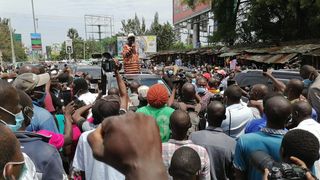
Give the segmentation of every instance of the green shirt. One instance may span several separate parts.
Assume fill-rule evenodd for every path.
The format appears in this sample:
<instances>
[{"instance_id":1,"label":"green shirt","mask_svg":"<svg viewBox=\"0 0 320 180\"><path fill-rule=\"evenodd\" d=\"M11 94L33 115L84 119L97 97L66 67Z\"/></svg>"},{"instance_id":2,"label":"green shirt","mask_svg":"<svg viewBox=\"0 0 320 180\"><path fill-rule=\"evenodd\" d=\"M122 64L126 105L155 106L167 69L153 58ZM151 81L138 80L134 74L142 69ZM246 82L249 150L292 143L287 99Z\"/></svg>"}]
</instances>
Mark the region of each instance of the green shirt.
<instances>
[{"instance_id":1,"label":"green shirt","mask_svg":"<svg viewBox=\"0 0 320 180\"><path fill-rule=\"evenodd\" d=\"M173 108L165 106L159 109L152 107L149 105L147 106L146 106L139 108L136 112L142 113L146 115L152 116L156 121L160 131L160 134L162 142L166 142L169 140L171 132L169 127L170 117L174 110Z\"/></svg>"}]
</instances>

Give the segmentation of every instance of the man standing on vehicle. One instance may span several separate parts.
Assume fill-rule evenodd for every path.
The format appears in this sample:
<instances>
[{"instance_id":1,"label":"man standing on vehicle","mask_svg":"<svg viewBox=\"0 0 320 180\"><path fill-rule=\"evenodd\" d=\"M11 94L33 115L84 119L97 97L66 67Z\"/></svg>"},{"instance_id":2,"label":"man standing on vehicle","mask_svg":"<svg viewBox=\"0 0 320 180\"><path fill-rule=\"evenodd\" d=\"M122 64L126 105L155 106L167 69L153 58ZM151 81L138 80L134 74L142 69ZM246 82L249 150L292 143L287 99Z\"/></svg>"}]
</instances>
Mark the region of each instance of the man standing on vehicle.
<instances>
[{"instance_id":1,"label":"man standing on vehicle","mask_svg":"<svg viewBox=\"0 0 320 180\"><path fill-rule=\"evenodd\" d=\"M124 45L122 54L123 58L124 68L125 74L139 74L140 72L140 66L139 59L138 48L135 43L135 36L133 33L129 33L128 37L128 41L127 44Z\"/></svg>"}]
</instances>

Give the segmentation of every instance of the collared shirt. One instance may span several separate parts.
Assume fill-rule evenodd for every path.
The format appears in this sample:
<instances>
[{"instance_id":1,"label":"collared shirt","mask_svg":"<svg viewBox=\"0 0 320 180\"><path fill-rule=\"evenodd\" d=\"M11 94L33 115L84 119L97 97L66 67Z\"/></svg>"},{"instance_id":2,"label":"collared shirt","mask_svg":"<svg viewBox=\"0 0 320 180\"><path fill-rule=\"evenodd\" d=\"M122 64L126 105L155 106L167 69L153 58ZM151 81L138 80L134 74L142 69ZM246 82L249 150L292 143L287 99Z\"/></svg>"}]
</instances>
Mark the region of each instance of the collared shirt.
<instances>
[{"instance_id":1,"label":"collared shirt","mask_svg":"<svg viewBox=\"0 0 320 180\"><path fill-rule=\"evenodd\" d=\"M234 166L237 169L243 172L247 175L246 179L251 180L262 179L262 173L254 167L250 161L252 153L259 150L264 152L272 157L274 161L280 162L280 148L283 137L283 134L286 132L283 130L273 130L265 127L262 131L253 133L245 134L239 137L237 141L235 153Z\"/></svg>"},{"instance_id":2,"label":"collared shirt","mask_svg":"<svg viewBox=\"0 0 320 180\"><path fill-rule=\"evenodd\" d=\"M204 94L206 95L201 96L201 103L200 101L201 107L201 111L205 111L209 103L212 96L214 96L214 94L209 91L208 91Z\"/></svg>"},{"instance_id":3,"label":"collared shirt","mask_svg":"<svg viewBox=\"0 0 320 180\"><path fill-rule=\"evenodd\" d=\"M236 139L240 137L240 135L244 134L245 128L248 122L254 119L253 114L250 108L249 108L245 105L247 104L241 103L237 104L234 104L226 108L226 119L223 121L221 126L225 133Z\"/></svg>"},{"instance_id":4,"label":"collared shirt","mask_svg":"<svg viewBox=\"0 0 320 180\"><path fill-rule=\"evenodd\" d=\"M30 124L26 129L26 130L31 132L36 131L43 130L47 130L55 133L59 133L58 129L53 116L45 109L40 107L35 104L33 104L34 109L33 110L34 114L33 115L32 120Z\"/></svg>"},{"instance_id":5,"label":"collared shirt","mask_svg":"<svg viewBox=\"0 0 320 180\"><path fill-rule=\"evenodd\" d=\"M193 144L191 140L184 140L180 141L172 139L171 139L167 142L162 144L162 155L164 164L167 169L168 170L170 166L172 156L177 149L183 146L186 146L191 148L195 150L198 154L201 160L201 165L200 178L203 179L209 180L210 178L210 162L208 154L205 148L202 147L198 145ZM172 179L171 176L170 179Z\"/></svg>"},{"instance_id":6,"label":"collared shirt","mask_svg":"<svg viewBox=\"0 0 320 180\"><path fill-rule=\"evenodd\" d=\"M208 152L211 166L210 170L211 178L212 180L229 179L232 175L232 163L236 142L234 139L228 136L224 133L222 128L218 127L212 127L210 126L203 130L191 133L190 140L196 144L206 148Z\"/></svg>"}]
</instances>

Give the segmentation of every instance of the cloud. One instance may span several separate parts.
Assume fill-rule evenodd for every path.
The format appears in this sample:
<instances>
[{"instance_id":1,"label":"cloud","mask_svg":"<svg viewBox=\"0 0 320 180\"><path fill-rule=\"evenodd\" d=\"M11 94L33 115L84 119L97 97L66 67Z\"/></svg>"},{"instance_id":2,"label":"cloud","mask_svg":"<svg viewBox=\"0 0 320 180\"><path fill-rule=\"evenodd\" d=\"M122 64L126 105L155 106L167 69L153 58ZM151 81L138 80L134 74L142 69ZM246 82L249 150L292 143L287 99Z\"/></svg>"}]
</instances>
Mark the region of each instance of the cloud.
<instances>
[{"instance_id":1,"label":"cloud","mask_svg":"<svg viewBox=\"0 0 320 180\"><path fill-rule=\"evenodd\" d=\"M172 0L115 0L117 1L109 0L34 0L35 11L39 26L38 30L42 35L43 45L49 45L56 42L61 42L65 40L67 30L72 27L76 28L79 32L80 36L84 37L84 14L101 15L110 15L114 16L115 30L117 33L121 27L121 20L124 19L133 18L135 13L141 18L144 17L146 21L147 26L152 22L155 12L159 12L160 22L165 22L167 21L172 22ZM23 37L23 42L28 46L30 46L30 33L33 32L33 26L31 4L31 0L4 0L0 2L0 17L12 18L12 26L18 33L22 33Z\"/></svg>"}]
</instances>

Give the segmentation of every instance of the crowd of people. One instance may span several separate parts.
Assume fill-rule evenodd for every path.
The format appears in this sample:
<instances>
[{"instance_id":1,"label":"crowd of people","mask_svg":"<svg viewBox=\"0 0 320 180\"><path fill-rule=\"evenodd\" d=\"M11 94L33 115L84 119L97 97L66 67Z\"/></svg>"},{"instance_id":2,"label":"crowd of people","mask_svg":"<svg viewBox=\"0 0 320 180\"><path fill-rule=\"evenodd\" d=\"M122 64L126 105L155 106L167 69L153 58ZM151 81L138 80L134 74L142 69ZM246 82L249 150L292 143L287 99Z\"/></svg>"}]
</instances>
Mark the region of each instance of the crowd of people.
<instances>
[{"instance_id":1,"label":"crowd of people","mask_svg":"<svg viewBox=\"0 0 320 180\"><path fill-rule=\"evenodd\" d=\"M231 179L271 179L277 177L287 178L316 179L320 176L319 152L320 132L320 95L320 76L314 67L307 65L300 67L300 74L303 80L292 79L286 84L273 77L270 71L262 73L274 83L272 89L263 84L257 84L249 88L242 88L235 82L234 77L238 71L236 67L231 73L227 73L219 68L208 65L202 69L188 73L170 67L162 69L161 75L171 89L160 83L148 87L136 81L126 82L119 73L120 67L117 62L113 74L118 86L108 89L106 94L90 92L90 76L83 74L74 74L67 65L61 73L55 74L51 73L50 69L40 65L25 65L19 68L15 77L2 76L0 83L0 163L1 179L107 179L111 180L132 179L172 179L177 180L210 179L214 180Z\"/></svg>"}]
</instances>

